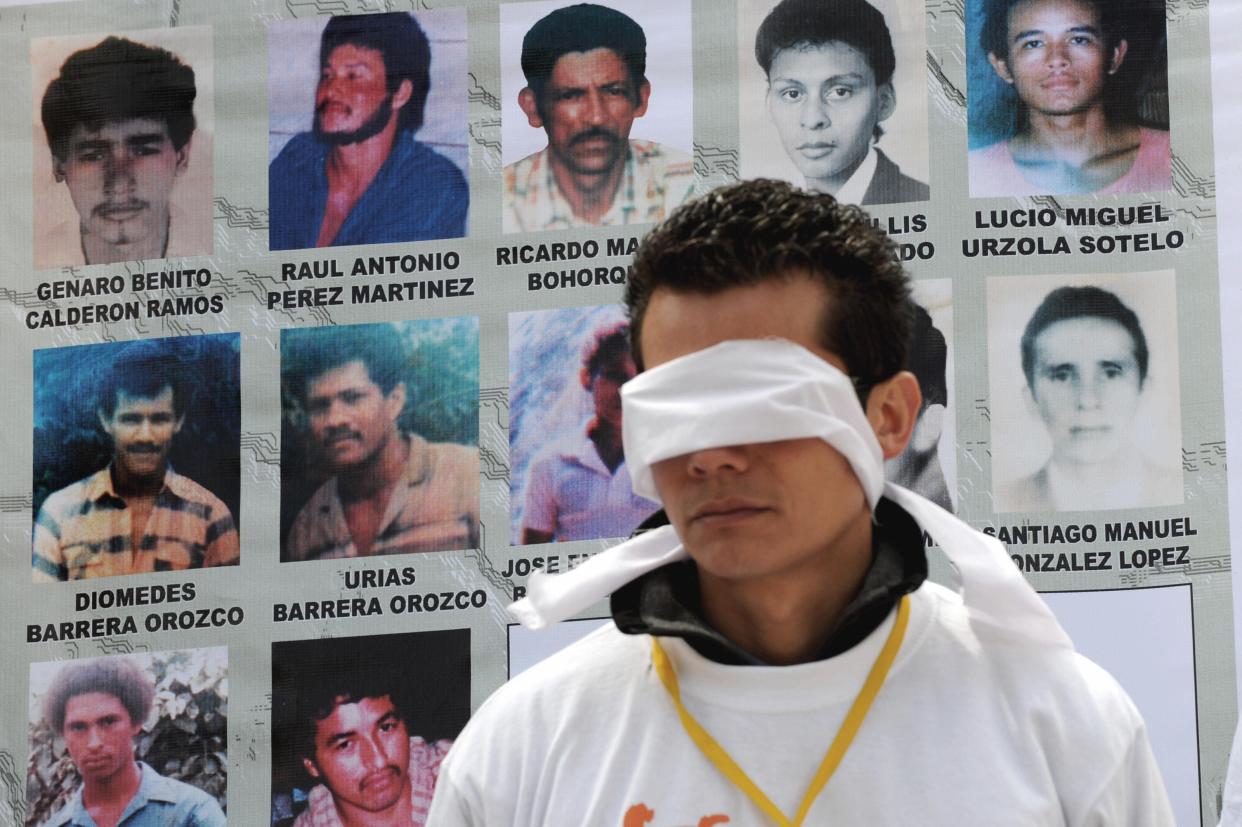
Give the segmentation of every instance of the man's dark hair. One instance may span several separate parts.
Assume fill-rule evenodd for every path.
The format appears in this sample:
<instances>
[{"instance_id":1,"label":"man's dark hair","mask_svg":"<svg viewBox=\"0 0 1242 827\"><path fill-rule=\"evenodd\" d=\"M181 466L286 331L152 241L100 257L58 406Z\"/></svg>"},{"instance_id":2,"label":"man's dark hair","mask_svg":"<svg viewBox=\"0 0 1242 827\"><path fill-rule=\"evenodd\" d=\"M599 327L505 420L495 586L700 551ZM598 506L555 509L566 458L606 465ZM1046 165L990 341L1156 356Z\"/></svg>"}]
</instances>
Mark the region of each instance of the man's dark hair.
<instances>
[{"instance_id":1,"label":"man's dark hair","mask_svg":"<svg viewBox=\"0 0 1242 827\"><path fill-rule=\"evenodd\" d=\"M765 75L769 75L776 52L792 48L817 47L830 42L844 43L861 53L874 73L877 86L890 82L895 70L896 61L890 32L882 13L865 0L834 0L830 4L820 0L781 0L764 19L757 32L755 42L755 56Z\"/></svg>"},{"instance_id":2,"label":"man's dark hair","mask_svg":"<svg viewBox=\"0 0 1242 827\"><path fill-rule=\"evenodd\" d=\"M1064 286L1055 289L1046 296L1028 322L1021 337L1021 350L1022 368L1028 385L1033 391L1036 341L1046 328L1060 321L1082 318L1099 318L1114 322L1124 328L1131 338L1141 386L1147 377L1149 354L1146 338L1137 315L1112 292L1093 286Z\"/></svg>"},{"instance_id":3,"label":"man's dark hair","mask_svg":"<svg viewBox=\"0 0 1242 827\"><path fill-rule=\"evenodd\" d=\"M536 22L522 39L521 65L527 85L532 91L541 112L545 87L558 60L566 54L605 48L617 54L627 65L636 102L640 87L646 82L646 38L643 29L632 19L619 11L596 4L581 3L555 10Z\"/></svg>"},{"instance_id":4,"label":"man's dark hair","mask_svg":"<svg viewBox=\"0 0 1242 827\"><path fill-rule=\"evenodd\" d=\"M1043 0L985 0L984 18L980 36L981 44L986 52L1008 61L1010 45L1008 35L1009 17L1012 10L1023 2L1039 2ZM1107 49L1111 50L1119 40L1124 38L1120 15L1122 9L1112 0L1079 0L1084 4L1095 9L1099 17L1102 36Z\"/></svg>"},{"instance_id":5,"label":"man's dark hair","mask_svg":"<svg viewBox=\"0 0 1242 827\"><path fill-rule=\"evenodd\" d=\"M75 52L62 63L59 76L49 84L42 99L41 116L51 152L60 162L68 159L70 137L78 124L93 132L108 123L144 118L163 122L174 149L179 151L185 147L195 128L193 105L196 95L194 70L164 48L148 46L123 38L109 36L95 46Z\"/></svg>"},{"instance_id":6,"label":"man's dark hair","mask_svg":"<svg viewBox=\"0 0 1242 827\"><path fill-rule=\"evenodd\" d=\"M108 694L118 699L129 715L131 723L143 724L149 714L154 698L154 685L151 676L132 659L124 657L106 657L68 663L54 677L43 702L44 719L57 735L62 734L69 700L75 696L92 693Z\"/></svg>"},{"instance_id":7,"label":"man's dark hair","mask_svg":"<svg viewBox=\"0 0 1242 827\"><path fill-rule=\"evenodd\" d=\"M922 394L922 404L924 408L933 404L948 405L948 394L946 374L947 362L947 344L943 333L935 327L927 310L915 302L913 306L914 322L908 368L917 378Z\"/></svg>"},{"instance_id":8,"label":"man's dark hair","mask_svg":"<svg viewBox=\"0 0 1242 827\"><path fill-rule=\"evenodd\" d=\"M393 95L404 80L410 81L412 88L411 98L399 111L398 128L412 133L421 127L424 117L424 109L430 86L430 69L431 55L429 41L423 30L410 14L403 12L393 12L364 15L338 16L330 18L322 34L320 52L320 68L325 67L332 52L340 46L347 44L380 52L384 63L388 93Z\"/></svg>"},{"instance_id":9,"label":"man's dark hair","mask_svg":"<svg viewBox=\"0 0 1242 827\"><path fill-rule=\"evenodd\" d=\"M584 366L589 377L593 380L607 367L628 356L630 351L630 326L628 322L619 322L595 332L584 354Z\"/></svg>"},{"instance_id":10,"label":"man's dark hair","mask_svg":"<svg viewBox=\"0 0 1242 827\"><path fill-rule=\"evenodd\" d=\"M785 182L757 179L722 187L681 207L645 237L636 254L624 299L631 319L631 340L636 363L642 367L641 338L643 319L653 293L660 288L682 293L714 294L733 288L796 278L805 275L824 285L829 297L823 313L820 345L843 358L863 397L869 388L906 367L913 317L909 280L899 261L895 245L859 208L838 203L831 195L802 191Z\"/></svg>"},{"instance_id":11,"label":"man's dark hair","mask_svg":"<svg viewBox=\"0 0 1242 827\"><path fill-rule=\"evenodd\" d=\"M166 387L172 390L174 415L181 417L187 408L189 392L185 382L186 368L179 360L167 354L146 352L140 347L137 352L121 356L110 368L100 392L97 408L110 417L115 413L120 394L138 398L149 399L159 395Z\"/></svg>"},{"instance_id":12,"label":"man's dark hair","mask_svg":"<svg viewBox=\"0 0 1242 827\"><path fill-rule=\"evenodd\" d=\"M304 328L285 330L282 335L282 379L286 387L295 397L304 401L310 383L329 371L356 361L363 362L371 379L386 396L398 383L409 366L406 345L399 331L392 324L381 323L320 328Z\"/></svg>"},{"instance_id":13,"label":"man's dark hair","mask_svg":"<svg viewBox=\"0 0 1242 827\"><path fill-rule=\"evenodd\" d=\"M318 722L330 716L338 705L357 703L368 698L389 697L393 702L397 716L405 721L405 714L399 707L389 671L352 660L349 664L337 664L332 668L305 675L297 687L295 721L294 745L301 757L313 759L315 754L315 736Z\"/></svg>"}]
</instances>

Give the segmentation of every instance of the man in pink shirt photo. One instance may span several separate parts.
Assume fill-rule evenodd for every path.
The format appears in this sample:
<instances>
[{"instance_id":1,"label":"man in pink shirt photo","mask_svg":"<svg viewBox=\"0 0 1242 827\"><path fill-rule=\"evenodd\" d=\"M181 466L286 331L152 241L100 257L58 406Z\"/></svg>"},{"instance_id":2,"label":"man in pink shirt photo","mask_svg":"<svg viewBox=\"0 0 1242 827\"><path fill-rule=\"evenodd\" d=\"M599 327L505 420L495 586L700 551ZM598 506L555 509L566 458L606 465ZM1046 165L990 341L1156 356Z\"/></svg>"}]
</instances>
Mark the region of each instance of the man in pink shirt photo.
<instances>
[{"instance_id":1,"label":"man in pink shirt photo","mask_svg":"<svg viewBox=\"0 0 1242 827\"><path fill-rule=\"evenodd\" d=\"M1134 111L1135 95L1127 101L1127 69L1142 55L1133 33L1124 31L1120 15L1132 11L1110 0L990 0L985 9L980 42L995 75L1011 89L1017 109L1016 128L1009 138L969 152L970 195L974 197L1132 193L1162 191L1171 189L1170 132L1143 125Z\"/></svg>"}]
</instances>

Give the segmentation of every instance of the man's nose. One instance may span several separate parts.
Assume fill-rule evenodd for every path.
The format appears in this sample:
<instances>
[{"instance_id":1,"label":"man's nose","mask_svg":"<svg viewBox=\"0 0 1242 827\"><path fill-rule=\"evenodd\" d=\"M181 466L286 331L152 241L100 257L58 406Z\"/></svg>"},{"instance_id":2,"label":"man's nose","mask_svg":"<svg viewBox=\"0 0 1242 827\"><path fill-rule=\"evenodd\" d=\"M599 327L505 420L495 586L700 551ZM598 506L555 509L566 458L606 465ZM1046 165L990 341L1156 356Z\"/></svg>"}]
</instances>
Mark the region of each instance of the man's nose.
<instances>
[{"instance_id":1,"label":"man's nose","mask_svg":"<svg viewBox=\"0 0 1242 827\"><path fill-rule=\"evenodd\" d=\"M148 440L151 438L153 431L153 426L150 419L145 418L141 420L138 431L138 435L141 439Z\"/></svg>"},{"instance_id":2,"label":"man's nose","mask_svg":"<svg viewBox=\"0 0 1242 827\"><path fill-rule=\"evenodd\" d=\"M88 730L87 746L91 749L97 749L102 745L103 741L100 731L98 727L91 726Z\"/></svg>"},{"instance_id":3,"label":"man's nose","mask_svg":"<svg viewBox=\"0 0 1242 827\"><path fill-rule=\"evenodd\" d=\"M328 407L325 416L326 423L330 426L337 426L345 423L347 419L346 412L346 406L338 400L333 400Z\"/></svg>"},{"instance_id":4,"label":"man's nose","mask_svg":"<svg viewBox=\"0 0 1242 827\"><path fill-rule=\"evenodd\" d=\"M1067 47L1063 44L1052 42L1048 42L1046 49L1046 61L1049 66L1060 66L1068 63L1068 52Z\"/></svg>"},{"instance_id":5,"label":"man's nose","mask_svg":"<svg viewBox=\"0 0 1242 827\"><path fill-rule=\"evenodd\" d=\"M801 123L804 128L811 129L822 129L831 126L831 121L828 104L817 96L807 95L801 107Z\"/></svg>"},{"instance_id":6,"label":"man's nose","mask_svg":"<svg viewBox=\"0 0 1242 827\"><path fill-rule=\"evenodd\" d=\"M1081 409L1092 409L1098 407L1100 401L1102 388L1099 380L1088 380L1080 383L1077 390L1078 396L1078 407Z\"/></svg>"},{"instance_id":7,"label":"man's nose","mask_svg":"<svg viewBox=\"0 0 1242 827\"><path fill-rule=\"evenodd\" d=\"M602 124L606 119L606 103L603 96L603 92L599 90L593 90L588 93L586 101L587 110L586 115L589 123L595 125Z\"/></svg>"},{"instance_id":8,"label":"man's nose","mask_svg":"<svg viewBox=\"0 0 1242 827\"><path fill-rule=\"evenodd\" d=\"M389 759L383 744L373 739L363 739L360 748L363 765L370 771L381 769L389 764Z\"/></svg>"},{"instance_id":9,"label":"man's nose","mask_svg":"<svg viewBox=\"0 0 1242 827\"><path fill-rule=\"evenodd\" d=\"M721 473L742 473L749 467L749 453L745 446L727 446L698 450L686 455L687 471L693 477L705 478Z\"/></svg>"},{"instance_id":10,"label":"man's nose","mask_svg":"<svg viewBox=\"0 0 1242 827\"><path fill-rule=\"evenodd\" d=\"M105 165L105 189L110 194L129 189L133 184L133 160L125 151L110 154Z\"/></svg>"}]
</instances>

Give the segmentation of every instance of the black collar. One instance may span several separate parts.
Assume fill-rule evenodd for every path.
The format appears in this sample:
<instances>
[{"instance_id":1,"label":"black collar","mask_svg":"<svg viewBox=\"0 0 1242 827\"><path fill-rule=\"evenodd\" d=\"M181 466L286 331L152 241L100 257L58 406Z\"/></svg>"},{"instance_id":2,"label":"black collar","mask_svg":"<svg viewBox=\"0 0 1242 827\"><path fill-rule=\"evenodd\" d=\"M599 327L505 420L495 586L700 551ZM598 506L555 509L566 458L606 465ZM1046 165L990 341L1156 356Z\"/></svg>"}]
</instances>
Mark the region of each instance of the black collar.
<instances>
[{"instance_id":1,"label":"black collar","mask_svg":"<svg viewBox=\"0 0 1242 827\"><path fill-rule=\"evenodd\" d=\"M732 642L706 622L702 615L697 568L690 560L665 565L628 583L612 594L610 601L611 612L618 629L624 633L684 638L703 657L726 665L764 665L762 661ZM907 512L888 499L882 499L875 510L872 546L872 560L857 594L846 606L820 658L829 658L854 647L882 622L900 597L917 589L928 576L922 529ZM668 522L662 511L646 522L642 528L653 528Z\"/></svg>"}]
</instances>

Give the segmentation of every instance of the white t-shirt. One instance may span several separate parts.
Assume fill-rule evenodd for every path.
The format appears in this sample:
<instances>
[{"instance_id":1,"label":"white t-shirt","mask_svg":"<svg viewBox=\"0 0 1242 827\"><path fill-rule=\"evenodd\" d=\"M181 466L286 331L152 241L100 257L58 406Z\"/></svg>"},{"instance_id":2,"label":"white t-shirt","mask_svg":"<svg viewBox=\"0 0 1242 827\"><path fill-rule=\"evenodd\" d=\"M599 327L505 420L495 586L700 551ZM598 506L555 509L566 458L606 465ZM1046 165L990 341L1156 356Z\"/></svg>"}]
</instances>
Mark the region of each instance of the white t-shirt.
<instances>
[{"instance_id":1,"label":"white t-shirt","mask_svg":"<svg viewBox=\"0 0 1242 827\"><path fill-rule=\"evenodd\" d=\"M909 629L891 672L844 760L810 811L807 825L1128 825L1173 825L1173 817L1141 718L1117 682L1093 663L1066 648L1032 645L970 621L957 594L927 583L913 594ZM482 705L444 761L428 824L437 827L465 825L648 825L658 827L706 824L767 824L763 814L702 755L686 733L651 663L650 637L621 635L611 624L512 680ZM660 639L678 673L685 705L785 814L792 815L893 625L892 615L865 640L849 651L821 662L785 667L727 666L708 661L679 639Z\"/></svg>"}]
</instances>

